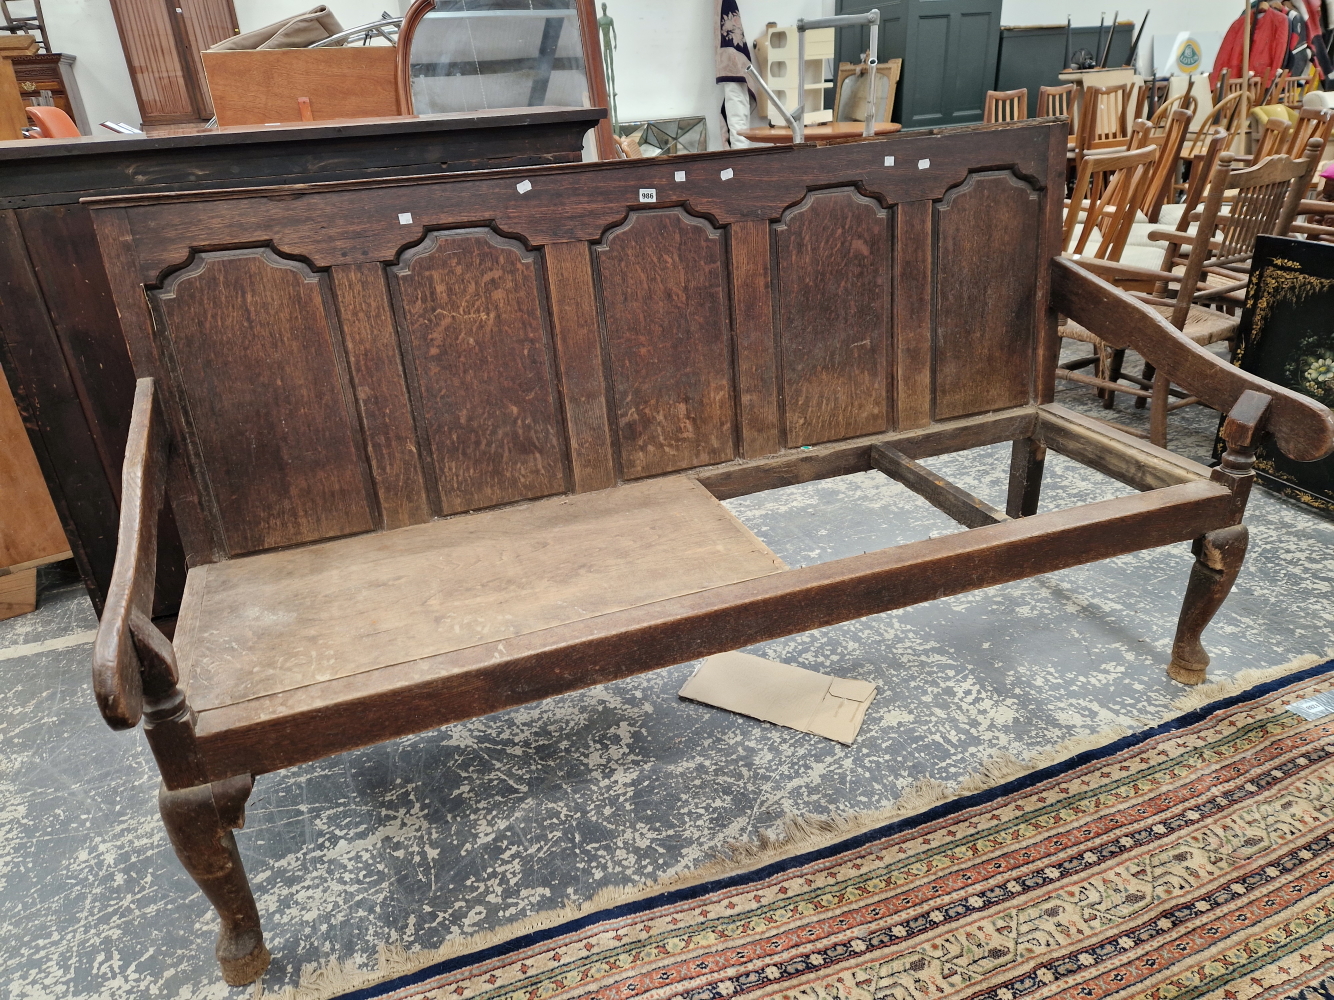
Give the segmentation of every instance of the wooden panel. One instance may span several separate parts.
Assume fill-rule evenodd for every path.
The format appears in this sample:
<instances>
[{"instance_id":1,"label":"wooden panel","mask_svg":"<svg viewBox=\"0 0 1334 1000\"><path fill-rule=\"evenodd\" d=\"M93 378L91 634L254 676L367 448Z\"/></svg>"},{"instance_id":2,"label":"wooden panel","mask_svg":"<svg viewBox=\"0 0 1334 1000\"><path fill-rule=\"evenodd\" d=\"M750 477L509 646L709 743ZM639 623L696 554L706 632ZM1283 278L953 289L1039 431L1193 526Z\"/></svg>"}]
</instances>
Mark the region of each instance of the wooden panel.
<instances>
[{"instance_id":1,"label":"wooden panel","mask_svg":"<svg viewBox=\"0 0 1334 1000\"><path fill-rule=\"evenodd\" d=\"M384 527L390 529L425 522L431 515L402 364L383 268L374 263L336 266L331 275L353 383Z\"/></svg>"},{"instance_id":2,"label":"wooden panel","mask_svg":"<svg viewBox=\"0 0 1334 1000\"><path fill-rule=\"evenodd\" d=\"M7 382L0 377L0 570L68 552L69 547Z\"/></svg>"},{"instance_id":3,"label":"wooden panel","mask_svg":"<svg viewBox=\"0 0 1334 1000\"><path fill-rule=\"evenodd\" d=\"M937 251L935 374L935 418L939 419L1026 404L1030 400L1037 304L1035 298L1039 240L1044 224L1041 195L1008 170L971 174L965 183L949 192L936 209Z\"/></svg>"},{"instance_id":4,"label":"wooden panel","mask_svg":"<svg viewBox=\"0 0 1334 1000\"><path fill-rule=\"evenodd\" d=\"M333 311L323 277L264 248L201 254L191 266L169 277L162 289L151 294L179 392L177 429L186 433L191 460L224 550L231 555L364 531L374 527L373 505Z\"/></svg>"},{"instance_id":5,"label":"wooden panel","mask_svg":"<svg viewBox=\"0 0 1334 1000\"><path fill-rule=\"evenodd\" d=\"M931 227L933 207L929 201L917 201L899 205L896 210L894 302L894 352L892 365L896 429L904 430L923 427L931 423L932 377L932 293L934 274Z\"/></svg>"},{"instance_id":6,"label":"wooden panel","mask_svg":"<svg viewBox=\"0 0 1334 1000\"><path fill-rule=\"evenodd\" d=\"M485 228L432 233L390 270L400 313L401 338L421 436L431 463L427 481L436 493L436 513L446 514L565 491L564 445L550 349L545 328L542 282L536 253Z\"/></svg>"},{"instance_id":7,"label":"wooden panel","mask_svg":"<svg viewBox=\"0 0 1334 1000\"><path fill-rule=\"evenodd\" d=\"M729 310L723 270L722 232L678 209L635 212L595 248L604 307L605 332L622 474L628 480L735 458L735 408L731 375Z\"/></svg>"},{"instance_id":8,"label":"wooden panel","mask_svg":"<svg viewBox=\"0 0 1334 1000\"><path fill-rule=\"evenodd\" d=\"M215 113L208 89L202 54L204 50L236 34L238 27L232 0L174 0L169 5L181 18L181 34L189 60L199 115L212 117Z\"/></svg>"},{"instance_id":9,"label":"wooden panel","mask_svg":"<svg viewBox=\"0 0 1334 1000\"><path fill-rule=\"evenodd\" d=\"M811 194L784 215L777 231L781 358L786 444L790 447L878 432L887 428L886 340L889 301L887 211L877 203L845 187Z\"/></svg>"},{"instance_id":10,"label":"wooden panel","mask_svg":"<svg viewBox=\"0 0 1334 1000\"><path fill-rule=\"evenodd\" d=\"M784 564L699 484L682 476L601 491L209 566L192 571L177 642L190 703L200 710L496 640L779 572Z\"/></svg>"},{"instance_id":11,"label":"wooden panel","mask_svg":"<svg viewBox=\"0 0 1334 1000\"><path fill-rule=\"evenodd\" d=\"M112 6L140 110L146 123L190 120L199 116L183 65L173 23L174 9L161 0L112 0Z\"/></svg>"},{"instance_id":12,"label":"wooden panel","mask_svg":"<svg viewBox=\"0 0 1334 1000\"><path fill-rule=\"evenodd\" d=\"M388 46L351 46L302 49L204 52L202 57L214 109L221 127L300 121L297 98L308 97L314 120L391 116L397 115L396 48Z\"/></svg>"},{"instance_id":13,"label":"wooden panel","mask_svg":"<svg viewBox=\"0 0 1334 1000\"><path fill-rule=\"evenodd\" d=\"M732 289L736 320L737 362L742 430L742 452L745 457L753 458L776 453L780 447L772 275L771 233L769 225L762 221L742 221L732 224L730 231Z\"/></svg>"},{"instance_id":14,"label":"wooden panel","mask_svg":"<svg viewBox=\"0 0 1334 1000\"><path fill-rule=\"evenodd\" d=\"M21 130L30 124L26 112L12 64L9 60L0 57L0 141L19 140L23 138Z\"/></svg>"},{"instance_id":15,"label":"wooden panel","mask_svg":"<svg viewBox=\"0 0 1334 1000\"><path fill-rule=\"evenodd\" d=\"M545 248L550 301L571 454L572 475L576 492L604 489L615 484L616 476L598 324L598 308L589 246L582 241L553 243Z\"/></svg>"}]
</instances>

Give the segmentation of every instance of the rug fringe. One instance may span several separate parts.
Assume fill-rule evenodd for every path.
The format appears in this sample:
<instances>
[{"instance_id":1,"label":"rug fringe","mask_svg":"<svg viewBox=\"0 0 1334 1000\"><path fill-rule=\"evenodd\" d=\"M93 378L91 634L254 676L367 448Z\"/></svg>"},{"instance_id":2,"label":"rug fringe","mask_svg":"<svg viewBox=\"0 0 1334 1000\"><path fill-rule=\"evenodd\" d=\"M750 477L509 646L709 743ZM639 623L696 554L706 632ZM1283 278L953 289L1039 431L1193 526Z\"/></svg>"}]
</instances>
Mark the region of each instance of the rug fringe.
<instances>
[{"instance_id":1,"label":"rug fringe","mask_svg":"<svg viewBox=\"0 0 1334 1000\"><path fill-rule=\"evenodd\" d=\"M1096 733L1074 737L1025 761L1005 753L989 759L954 788L927 777L912 783L891 806L875 811L824 816L793 816L785 819L776 832L761 831L753 841L727 843L716 858L688 872L668 876L648 885L608 887L583 902L572 902L495 929L448 940L436 949L411 951L397 945L379 947L376 970L369 970L335 960L302 969L299 985L270 993L258 981L252 995L256 1000L321 1000L423 969L433 964L564 923L574 918L669 891L764 867L774 861L815 850L961 797L986 791L1022 776L1132 735L1129 728L1117 725ZM1334 647L1322 655L1305 655L1277 667L1244 670L1231 679L1198 686L1176 700L1162 722L1319 663L1334 656Z\"/></svg>"}]
</instances>

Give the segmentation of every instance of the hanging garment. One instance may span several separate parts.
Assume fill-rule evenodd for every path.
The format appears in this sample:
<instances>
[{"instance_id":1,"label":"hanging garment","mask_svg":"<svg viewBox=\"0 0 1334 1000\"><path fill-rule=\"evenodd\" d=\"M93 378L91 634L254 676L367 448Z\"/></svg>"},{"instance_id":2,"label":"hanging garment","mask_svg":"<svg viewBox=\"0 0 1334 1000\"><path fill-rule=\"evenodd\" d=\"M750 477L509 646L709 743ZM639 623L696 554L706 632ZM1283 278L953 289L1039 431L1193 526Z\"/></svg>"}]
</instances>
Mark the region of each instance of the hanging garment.
<instances>
[{"instance_id":1,"label":"hanging garment","mask_svg":"<svg viewBox=\"0 0 1334 1000\"><path fill-rule=\"evenodd\" d=\"M1334 10L1334 4L1322 3L1322 0L1304 0L1308 16L1307 23L1311 51L1321 76L1327 83L1334 78L1334 59L1331 58L1327 41L1329 36L1324 27L1323 8Z\"/></svg>"},{"instance_id":2,"label":"hanging garment","mask_svg":"<svg viewBox=\"0 0 1334 1000\"><path fill-rule=\"evenodd\" d=\"M1261 77L1267 86L1283 66L1289 52L1290 26L1287 16L1272 7L1262 12L1258 7L1255 11L1250 54L1250 70ZM1222 69L1228 69L1230 79L1241 77L1242 67L1245 17L1241 16L1229 27L1210 75L1211 86L1217 88Z\"/></svg>"},{"instance_id":3,"label":"hanging garment","mask_svg":"<svg viewBox=\"0 0 1334 1000\"><path fill-rule=\"evenodd\" d=\"M1309 35L1304 14L1298 10L1289 8L1286 15L1289 22L1289 50L1283 66L1294 77L1305 76L1313 58L1313 53L1309 43Z\"/></svg>"},{"instance_id":4,"label":"hanging garment","mask_svg":"<svg viewBox=\"0 0 1334 1000\"><path fill-rule=\"evenodd\" d=\"M752 60L736 0L716 0L716 11L719 27L719 40L715 63L716 82L724 85L724 104L721 110L724 124L723 134L732 148L745 148L754 145L739 134L739 130L749 125L750 109L755 99L749 88L750 81L746 71Z\"/></svg>"}]
</instances>

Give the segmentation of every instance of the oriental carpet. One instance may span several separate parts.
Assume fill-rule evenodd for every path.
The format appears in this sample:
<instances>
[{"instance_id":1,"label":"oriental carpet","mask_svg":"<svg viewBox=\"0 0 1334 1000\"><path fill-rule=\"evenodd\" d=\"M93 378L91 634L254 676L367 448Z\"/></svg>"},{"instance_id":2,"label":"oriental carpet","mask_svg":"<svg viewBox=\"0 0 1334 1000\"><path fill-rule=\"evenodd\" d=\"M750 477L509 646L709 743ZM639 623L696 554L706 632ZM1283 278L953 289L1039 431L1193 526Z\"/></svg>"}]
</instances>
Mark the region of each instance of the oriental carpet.
<instances>
[{"instance_id":1,"label":"oriental carpet","mask_svg":"<svg viewBox=\"0 0 1334 1000\"><path fill-rule=\"evenodd\" d=\"M1246 1000L1334 997L1334 715L1308 722L1285 706L1334 689L1334 660L1204 706L1173 721L978 793L752 871L677 889L586 915L342 995L347 1000L713 1000L744 996L760 1000L1034 1000L1051 997Z\"/></svg>"}]
</instances>

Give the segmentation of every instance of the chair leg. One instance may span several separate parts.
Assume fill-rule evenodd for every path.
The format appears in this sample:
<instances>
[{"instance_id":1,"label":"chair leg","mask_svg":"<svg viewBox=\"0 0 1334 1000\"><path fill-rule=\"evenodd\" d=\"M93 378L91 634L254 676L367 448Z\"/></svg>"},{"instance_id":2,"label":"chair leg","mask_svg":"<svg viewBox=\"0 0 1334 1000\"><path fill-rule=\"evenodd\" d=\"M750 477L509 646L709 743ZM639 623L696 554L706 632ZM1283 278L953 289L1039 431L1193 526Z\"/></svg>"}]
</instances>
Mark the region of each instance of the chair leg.
<instances>
[{"instance_id":1,"label":"chair leg","mask_svg":"<svg viewBox=\"0 0 1334 1000\"><path fill-rule=\"evenodd\" d=\"M242 986L257 980L269 966L270 956L264 943L258 912L231 830L240 829L244 822L244 806L252 786L251 776L245 775L223 781L172 791L163 785L159 794L159 809L177 857L220 915L221 928L215 951L225 980L230 986Z\"/></svg>"},{"instance_id":2,"label":"chair leg","mask_svg":"<svg viewBox=\"0 0 1334 1000\"><path fill-rule=\"evenodd\" d=\"M1185 684L1197 685L1205 681L1209 658L1200 641L1201 634L1228 595L1242 566L1248 543L1248 528L1244 525L1236 525L1206 533L1195 541L1193 549L1197 560L1192 568L1173 646L1172 659L1167 672L1171 678Z\"/></svg>"},{"instance_id":3,"label":"chair leg","mask_svg":"<svg viewBox=\"0 0 1334 1000\"><path fill-rule=\"evenodd\" d=\"M1116 349L1112 351L1106 378L1110 382L1115 383L1119 381L1121 377L1126 349ZM1110 410L1115 408L1116 394L1114 390L1107 389L1103 399L1103 408Z\"/></svg>"},{"instance_id":4,"label":"chair leg","mask_svg":"<svg viewBox=\"0 0 1334 1000\"><path fill-rule=\"evenodd\" d=\"M1029 438L1013 441L1007 500L1007 515L1012 518L1031 516L1037 513L1046 451L1046 446L1033 439Z\"/></svg>"},{"instance_id":5,"label":"chair leg","mask_svg":"<svg viewBox=\"0 0 1334 1000\"><path fill-rule=\"evenodd\" d=\"M1146 382L1152 383L1155 377L1155 367L1145 361L1141 375L1141 379ZM1134 402L1134 407L1138 409L1143 409L1147 404L1147 399L1141 396L1136 398Z\"/></svg>"},{"instance_id":6,"label":"chair leg","mask_svg":"<svg viewBox=\"0 0 1334 1000\"><path fill-rule=\"evenodd\" d=\"M1150 403L1150 424L1149 437L1152 444L1163 448L1167 448L1167 430L1168 406L1171 399L1171 379L1163 373L1154 372L1152 395Z\"/></svg>"}]
</instances>

